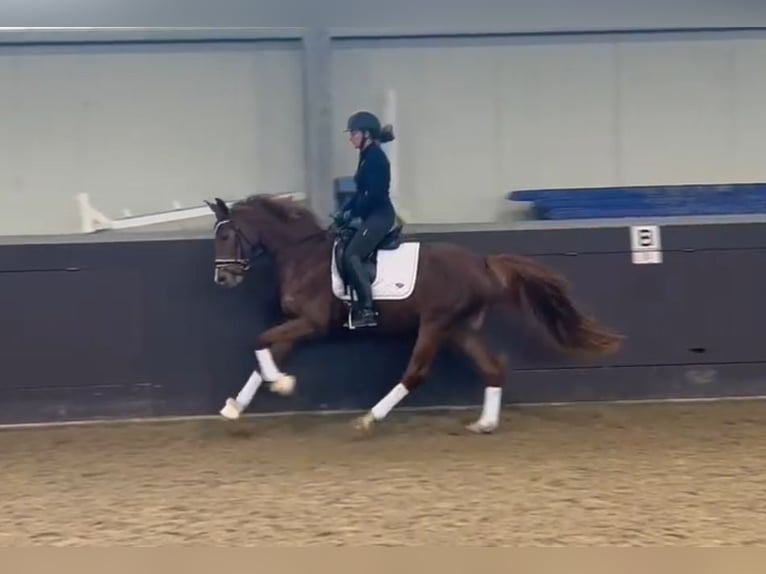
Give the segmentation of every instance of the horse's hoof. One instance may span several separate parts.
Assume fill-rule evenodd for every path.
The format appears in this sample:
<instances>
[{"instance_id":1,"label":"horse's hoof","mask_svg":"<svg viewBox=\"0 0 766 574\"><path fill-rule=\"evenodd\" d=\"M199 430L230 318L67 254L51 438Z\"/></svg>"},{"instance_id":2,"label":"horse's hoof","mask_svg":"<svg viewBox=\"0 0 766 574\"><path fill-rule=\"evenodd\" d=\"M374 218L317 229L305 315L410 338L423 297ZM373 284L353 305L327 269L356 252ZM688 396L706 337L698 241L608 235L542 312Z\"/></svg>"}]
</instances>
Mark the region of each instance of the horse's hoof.
<instances>
[{"instance_id":1,"label":"horse's hoof","mask_svg":"<svg viewBox=\"0 0 766 574\"><path fill-rule=\"evenodd\" d=\"M283 375L278 379L271 383L270 387L272 391L281 395L286 396L292 394L294 390L296 383L295 377L288 375Z\"/></svg>"},{"instance_id":2,"label":"horse's hoof","mask_svg":"<svg viewBox=\"0 0 766 574\"><path fill-rule=\"evenodd\" d=\"M235 420L239 418L241 414L241 409L234 399L228 398L224 406L220 411L221 416L229 420Z\"/></svg>"},{"instance_id":3,"label":"horse's hoof","mask_svg":"<svg viewBox=\"0 0 766 574\"><path fill-rule=\"evenodd\" d=\"M480 421L477 421L466 426L466 429L471 432L478 434L491 434L496 430L497 426L492 424L484 423Z\"/></svg>"},{"instance_id":4,"label":"horse's hoof","mask_svg":"<svg viewBox=\"0 0 766 574\"><path fill-rule=\"evenodd\" d=\"M375 425L375 421L371 413L368 413L364 415L355 419L353 425L355 429L360 432L370 432Z\"/></svg>"}]
</instances>

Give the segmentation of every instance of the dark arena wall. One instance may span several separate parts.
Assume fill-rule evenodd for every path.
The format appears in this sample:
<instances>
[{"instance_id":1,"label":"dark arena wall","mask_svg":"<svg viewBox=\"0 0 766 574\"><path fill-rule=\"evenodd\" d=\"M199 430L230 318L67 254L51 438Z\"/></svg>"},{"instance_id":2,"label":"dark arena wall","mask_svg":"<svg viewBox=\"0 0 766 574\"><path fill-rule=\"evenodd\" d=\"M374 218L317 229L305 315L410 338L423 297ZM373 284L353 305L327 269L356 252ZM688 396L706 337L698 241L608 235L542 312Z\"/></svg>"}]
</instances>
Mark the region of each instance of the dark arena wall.
<instances>
[{"instance_id":1,"label":"dark arena wall","mask_svg":"<svg viewBox=\"0 0 766 574\"><path fill-rule=\"evenodd\" d=\"M98 243L98 236L78 241L0 245L0 292L4 308L0 330L3 376L0 380L0 424L111 418L216 414L227 396L237 392L254 366L253 343L257 333L280 320L276 289L268 259L257 262L244 286L230 291L214 286L211 237L106 239ZM511 370L504 399L510 403L766 395L762 374L766 356L763 344L766 223L673 224L661 226L662 263L633 264L629 226L433 232L414 230L409 236L425 241L453 241L486 254L505 252L530 255L566 274L582 307L627 336L625 350L602 363L578 364L555 354L531 322L510 313L495 313L485 327L493 348L507 353ZM367 333L342 333L328 340L300 346L284 368L299 379L295 395L286 398L263 392L256 396L249 412L308 411L368 408L396 383L405 366L413 340L386 340ZM446 348L440 355L430 377L402 406L476 405L482 397L481 381L466 359Z\"/></svg>"}]
</instances>

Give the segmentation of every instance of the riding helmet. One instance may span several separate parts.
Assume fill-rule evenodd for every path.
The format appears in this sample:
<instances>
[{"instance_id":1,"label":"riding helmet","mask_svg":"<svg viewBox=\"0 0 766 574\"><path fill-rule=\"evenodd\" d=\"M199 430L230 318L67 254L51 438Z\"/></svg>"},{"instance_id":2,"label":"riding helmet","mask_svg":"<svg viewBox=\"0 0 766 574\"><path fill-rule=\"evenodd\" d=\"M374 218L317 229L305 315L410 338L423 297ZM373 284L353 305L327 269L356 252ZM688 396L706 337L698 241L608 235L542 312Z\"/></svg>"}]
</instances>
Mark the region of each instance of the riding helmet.
<instances>
[{"instance_id":1,"label":"riding helmet","mask_svg":"<svg viewBox=\"0 0 766 574\"><path fill-rule=\"evenodd\" d=\"M353 131L357 130L362 131L368 131L373 137L377 137L381 132L381 124L378 118L373 113L366 111L360 111L353 114L348 118L346 131Z\"/></svg>"}]
</instances>

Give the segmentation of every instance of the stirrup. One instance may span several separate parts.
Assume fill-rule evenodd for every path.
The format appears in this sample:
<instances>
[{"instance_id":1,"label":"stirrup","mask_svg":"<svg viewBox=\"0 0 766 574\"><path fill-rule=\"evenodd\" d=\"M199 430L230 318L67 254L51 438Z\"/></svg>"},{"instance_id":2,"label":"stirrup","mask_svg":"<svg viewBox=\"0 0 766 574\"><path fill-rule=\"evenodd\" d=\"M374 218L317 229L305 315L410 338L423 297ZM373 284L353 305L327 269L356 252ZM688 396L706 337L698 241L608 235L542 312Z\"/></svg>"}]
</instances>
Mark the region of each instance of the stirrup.
<instances>
[{"instance_id":1,"label":"stirrup","mask_svg":"<svg viewBox=\"0 0 766 574\"><path fill-rule=\"evenodd\" d=\"M371 316L367 318L368 322L371 318L371 322L354 323L354 309L353 305L349 305L348 310L348 315L347 322L345 326L350 330L354 330L359 328L370 327L374 327L378 326L378 318L379 314L375 310L371 310Z\"/></svg>"},{"instance_id":2,"label":"stirrup","mask_svg":"<svg viewBox=\"0 0 766 574\"><path fill-rule=\"evenodd\" d=\"M378 313L373 309L371 310L360 310L358 314L362 314L367 315L363 318L360 318L360 321L356 323L352 323L352 328L369 327L376 327L378 324ZM352 315L353 318L353 312Z\"/></svg>"},{"instance_id":3,"label":"stirrup","mask_svg":"<svg viewBox=\"0 0 766 574\"><path fill-rule=\"evenodd\" d=\"M344 325L347 329L352 330L356 329L356 328L353 323L352 316L353 310L351 306L348 307L347 319L345 325Z\"/></svg>"}]
</instances>

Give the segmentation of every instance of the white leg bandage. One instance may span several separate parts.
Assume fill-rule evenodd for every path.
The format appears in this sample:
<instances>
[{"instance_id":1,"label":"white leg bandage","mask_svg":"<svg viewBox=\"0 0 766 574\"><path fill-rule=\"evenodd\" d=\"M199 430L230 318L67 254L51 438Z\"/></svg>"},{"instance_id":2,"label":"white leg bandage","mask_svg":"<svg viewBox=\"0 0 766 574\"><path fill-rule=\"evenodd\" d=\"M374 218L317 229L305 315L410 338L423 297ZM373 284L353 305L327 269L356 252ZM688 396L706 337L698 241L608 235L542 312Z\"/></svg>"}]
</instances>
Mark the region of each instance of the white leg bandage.
<instances>
[{"instance_id":1,"label":"white leg bandage","mask_svg":"<svg viewBox=\"0 0 766 574\"><path fill-rule=\"evenodd\" d=\"M371 409L371 414L375 420L381 420L404 398L408 395L409 391L402 383L399 383Z\"/></svg>"},{"instance_id":2,"label":"white leg bandage","mask_svg":"<svg viewBox=\"0 0 766 574\"><path fill-rule=\"evenodd\" d=\"M483 407L479 422L482 426L497 427L499 423L499 418L501 405L502 389L501 387L485 387L485 393Z\"/></svg>"},{"instance_id":3,"label":"white leg bandage","mask_svg":"<svg viewBox=\"0 0 766 574\"><path fill-rule=\"evenodd\" d=\"M256 350L255 355L260 367L261 373L263 374L263 378L267 381L272 382L276 381L283 377L284 375L277 367L275 363L271 351L267 348Z\"/></svg>"},{"instance_id":4,"label":"white leg bandage","mask_svg":"<svg viewBox=\"0 0 766 574\"><path fill-rule=\"evenodd\" d=\"M235 400L241 411L244 411L249 405L262 382L262 378L256 369L253 371L243 387L240 391Z\"/></svg>"}]
</instances>

